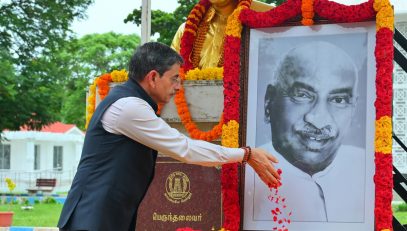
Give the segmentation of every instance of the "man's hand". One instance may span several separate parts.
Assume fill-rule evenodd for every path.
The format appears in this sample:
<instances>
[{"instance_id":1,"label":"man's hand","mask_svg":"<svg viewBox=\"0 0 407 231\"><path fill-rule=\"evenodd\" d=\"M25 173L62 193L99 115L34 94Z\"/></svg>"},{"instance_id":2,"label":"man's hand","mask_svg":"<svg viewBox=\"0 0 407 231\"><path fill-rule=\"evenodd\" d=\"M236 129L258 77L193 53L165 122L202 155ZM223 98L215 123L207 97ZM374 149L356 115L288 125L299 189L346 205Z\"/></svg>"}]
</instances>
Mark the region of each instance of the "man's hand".
<instances>
[{"instance_id":1,"label":"man's hand","mask_svg":"<svg viewBox=\"0 0 407 231\"><path fill-rule=\"evenodd\" d=\"M278 163L278 160L273 156L262 149L256 148L252 148L252 152L250 158L247 163L252 167L259 176L264 183L270 187L277 187L280 183L280 176L272 163Z\"/></svg>"}]
</instances>

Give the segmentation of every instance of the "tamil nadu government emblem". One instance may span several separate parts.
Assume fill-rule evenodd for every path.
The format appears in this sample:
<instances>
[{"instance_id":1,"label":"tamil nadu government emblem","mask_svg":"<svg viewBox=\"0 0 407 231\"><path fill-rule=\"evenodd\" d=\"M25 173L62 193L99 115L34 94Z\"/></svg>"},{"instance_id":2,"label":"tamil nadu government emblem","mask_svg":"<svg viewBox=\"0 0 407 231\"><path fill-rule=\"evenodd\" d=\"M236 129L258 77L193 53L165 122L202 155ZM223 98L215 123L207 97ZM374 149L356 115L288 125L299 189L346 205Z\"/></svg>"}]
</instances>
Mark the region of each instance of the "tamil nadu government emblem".
<instances>
[{"instance_id":1,"label":"tamil nadu government emblem","mask_svg":"<svg viewBox=\"0 0 407 231\"><path fill-rule=\"evenodd\" d=\"M174 203L181 203L186 201L190 199L192 195L190 191L190 182L188 177L185 173L178 171L174 172L173 172L167 177L166 182L166 193L164 194L166 198L170 201Z\"/></svg>"}]
</instances>

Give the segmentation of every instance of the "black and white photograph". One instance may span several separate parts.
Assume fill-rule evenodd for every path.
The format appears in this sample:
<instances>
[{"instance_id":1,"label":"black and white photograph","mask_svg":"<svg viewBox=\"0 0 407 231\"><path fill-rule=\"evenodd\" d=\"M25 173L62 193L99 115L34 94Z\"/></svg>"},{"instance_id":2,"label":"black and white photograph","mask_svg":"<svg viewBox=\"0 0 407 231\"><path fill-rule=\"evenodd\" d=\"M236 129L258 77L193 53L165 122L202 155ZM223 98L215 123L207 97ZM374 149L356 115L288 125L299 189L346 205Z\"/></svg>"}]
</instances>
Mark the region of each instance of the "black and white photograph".
<instances>
[{"instance_id":1,"label":"black and white photograph","mask_svg":"<svg viewBox=\"0 0 407 231\"><path fill-rule=\"evenodd\" d=\"M280 162L275 166L281 170L282 185L276 190L270 190L250 168L246 166L244 180L244 230L271 230L275 227L289 227L289 231L326 230L373 230L374 206L374 145L375 111L374 107L375 93L375 60L374 56L375 38L375 26L373 22L352 24L330 24L307 27L298 26L257 29L251 29L249 42L248 75L246 144L262 148L276 156Z\"/></svg>"}]
</instances>

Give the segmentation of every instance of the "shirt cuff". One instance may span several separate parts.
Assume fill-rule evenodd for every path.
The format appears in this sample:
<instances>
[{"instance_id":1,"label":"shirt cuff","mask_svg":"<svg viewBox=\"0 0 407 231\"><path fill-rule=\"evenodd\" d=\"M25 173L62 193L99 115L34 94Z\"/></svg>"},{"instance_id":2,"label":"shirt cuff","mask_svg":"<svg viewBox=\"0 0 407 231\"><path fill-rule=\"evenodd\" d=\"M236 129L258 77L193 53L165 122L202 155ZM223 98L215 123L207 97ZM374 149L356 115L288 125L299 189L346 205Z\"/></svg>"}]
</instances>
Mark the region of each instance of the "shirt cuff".
<instances>
[{"instance_id":1,"label":"shirt cuff","mask_svg":"<svg viewBox=\"0 0 407 231\"><path fill-rule=\"evenodd\" d=\"M241 148L233 148L223 147L224 149L225 154L228 156L228 162L231 163L242 162L244 155L244 150Z\"/></svg>"}]
</instances>

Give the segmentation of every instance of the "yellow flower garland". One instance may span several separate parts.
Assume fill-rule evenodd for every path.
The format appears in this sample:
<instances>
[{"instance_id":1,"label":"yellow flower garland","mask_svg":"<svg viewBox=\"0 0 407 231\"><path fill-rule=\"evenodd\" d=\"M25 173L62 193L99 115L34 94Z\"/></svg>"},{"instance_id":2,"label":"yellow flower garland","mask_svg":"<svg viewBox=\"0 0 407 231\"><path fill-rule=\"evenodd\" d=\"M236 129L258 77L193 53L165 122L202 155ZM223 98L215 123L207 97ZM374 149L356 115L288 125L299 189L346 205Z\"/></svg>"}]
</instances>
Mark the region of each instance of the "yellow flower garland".
<instances>
[{"instance_id":1,"label":"yellow flower garland","mask_svg":"<svg viewBox=\"0 0 407 231\"><path fill-rule=\"evenodd\" d=\"M88 104L86 110L87 111L85 128L87 128L89 124L91 118L95 110L96 100L96 86L98 81L103 75L96 77L93 82L90 86L89 91L89 95L87 99ZM113 82L122 82L127 81L128 77L128 74L126 70L122 69L123 70L114 70L110 73L112 81Z\"/></svg>"},{"instance_id":2,"label":"yellow flower garland","mask_svg":"<svg viewBox=\"0 0 407 231\"><path fill-rule=\"evenodd\" d=\"M245 7L243 6L238 6L228 18L227 23L226 29L225 30L225 34L228 36L239 38L241 37L242 25L240 22L239 17L241 10Z\"/></svg>"},{"instance_id":3,"label":"yellow flower garland","mask_svg":"<svg viewBox=\"0 0 407 231\"><path fill-rule=\"evenodd\" d=\"M94 81L90 87L89 90L89 95L87 100L88 104L86 109L87 111L86 117L86 121L85 128L87 128L91 118L93 114L95 109L96 99L96 81Z\"/></svg>"},{"instance_id":4,"label":"yellow flower garland","mask_svg":"<svg viewBox=\"0 0 407 231\"><path fill-rule=\"evenodd\" d=\"M235 148L239 147L239 140L238 136L239 132L239 124L238 122L234 120L230 120L228 123L223 125L222 127L222 131L221 142L222 146Z\"/></svg>"},{"instance_id":5,"label":"yellow flower garland","mask_svg":"<svg viewBox=\"0 0 407 231\"><path fill-rule=\"evenodd\" d=\"M390 116L382 116L376 119L375 145L375 152L380 153L387 156L392 154L392 121ZM376 12L376 31L378 32L382 29L388 29L394 32L394 12L389 0L374 0L373 7ZM387 212L391 213L391 208L390 201L388 201L384 208ZM383 192L391 193L391 187L386 189L382 189ZM393 230L388 228L381 229L381 231L388 231ZM386 222L391 224L391 220ZM391 172L391 167L389 171Z\"/></svg>"},{"instance_id":6,"label":"yellow flower garland","mask_svg":"<svg viewBox=\"0 0 407 231\"><path fill-rule=\"evenodd\" d=\"M208 68L202 69L196 68L191 70L187 72L185 76L185 80L222 80L223 78L223 67L216 67L214 68Z\"/></svg>"},{"instance_id":7,"label":"yellow flower garland","mask_svg":"<svg viewBox=\"0 0 407 231\"><path fill-rule=\"evenodd\" d=\"M112 82L123 82L128 80L128 74L126 70L122 69L122 70L118 71L120 70L114 70L109 74L111 74Z\"/></svg>"},{"instance_id":8,"label":"yellow flower garland","mask_svg":"<svg viewBox=\"0 0 407 231\"><path fill-rule=\"evenodd\" d=\"M382 28L387 28L393 31L394 31L394 14L393 9L389 1L387 0L375 0L373 6L376 12L377 12L376 19L376 29L377 31L381 29Z\"/></svg>"},{"instance_id":9,"label":"yellow flower garland","mask_svg":"<svg viewBox=\"0 0 407 231\"><path fill-rule=\"evenodd\" d=\"M382 116L380 119L376 120L376 124L375 143L375 151L378 152L385 154L391 154L392 150L392 124L391 117L387 116Z\"/></svg>"}]
</instances>

